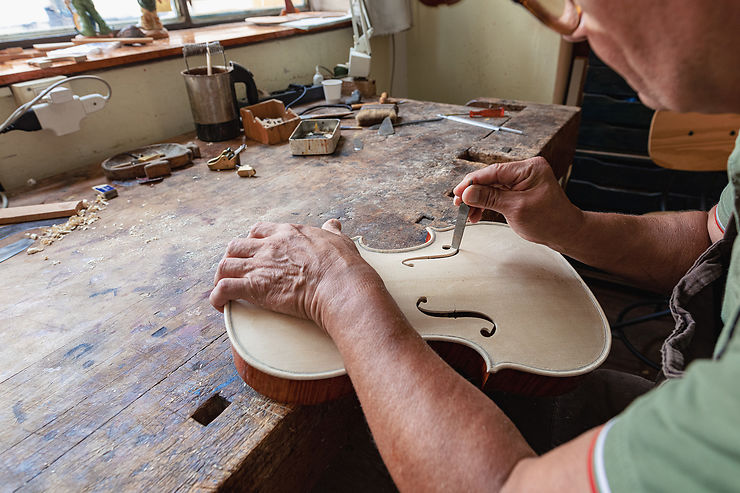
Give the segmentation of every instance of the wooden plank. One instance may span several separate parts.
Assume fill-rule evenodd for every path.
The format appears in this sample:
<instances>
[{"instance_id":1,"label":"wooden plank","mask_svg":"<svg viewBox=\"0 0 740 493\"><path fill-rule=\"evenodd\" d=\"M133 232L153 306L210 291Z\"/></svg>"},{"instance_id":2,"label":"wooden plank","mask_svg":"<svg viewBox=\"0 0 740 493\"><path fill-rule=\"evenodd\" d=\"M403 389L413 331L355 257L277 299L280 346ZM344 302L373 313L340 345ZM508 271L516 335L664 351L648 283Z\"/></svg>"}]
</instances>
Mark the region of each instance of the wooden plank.
<instances>
[{"instance_id":1,"label":"wooden plank","mask_svg":"<svg viewBox=\"0 0 740 493\"><path fill-rule=\"evenodd\" d=\"M77 214L83 207L83 200L64 202L43 204L28 206L23 206L0 209L0 225L55 218L66 217Z\"/></svg>"}]
</instances>

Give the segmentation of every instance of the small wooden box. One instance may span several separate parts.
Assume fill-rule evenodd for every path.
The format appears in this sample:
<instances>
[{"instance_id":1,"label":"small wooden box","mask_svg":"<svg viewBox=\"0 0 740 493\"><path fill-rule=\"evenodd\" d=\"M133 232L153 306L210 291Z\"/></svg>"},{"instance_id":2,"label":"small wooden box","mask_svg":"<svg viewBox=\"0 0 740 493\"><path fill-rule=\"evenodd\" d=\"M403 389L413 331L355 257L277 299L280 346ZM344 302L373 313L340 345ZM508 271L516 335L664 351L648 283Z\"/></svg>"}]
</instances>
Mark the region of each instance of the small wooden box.
<instances>
[{"instance_id":1,"label":"small wooden box","mask_svg":"<svg viewBox=\"0 0 740 493\"><path fill-rule=\"evenodd\" d=\"M245 107L240 109L245 135L249 138L265 144L276 144L287 141L293 131L300 122L300 118L290 109L285 109L283 102L275 99L271 99L257 104ZM265 127L257 118L264 120L270 118L282 118L284 122L277 125L269 127Z\"/></svg>"},{"instance_id":2,"label":"small wooden box","mask_svg":"<svg viewBox=\"0 0 740 493\"><path fill-rule=\"evenodd\" d=\"M309 119L301 121L289 139L290 150L293 155L313 155L332 154L335 150L341 135L340 126L340 120L336 119ZM317 131L322 135L311 135Z\"/></svg>"}]
</instances>

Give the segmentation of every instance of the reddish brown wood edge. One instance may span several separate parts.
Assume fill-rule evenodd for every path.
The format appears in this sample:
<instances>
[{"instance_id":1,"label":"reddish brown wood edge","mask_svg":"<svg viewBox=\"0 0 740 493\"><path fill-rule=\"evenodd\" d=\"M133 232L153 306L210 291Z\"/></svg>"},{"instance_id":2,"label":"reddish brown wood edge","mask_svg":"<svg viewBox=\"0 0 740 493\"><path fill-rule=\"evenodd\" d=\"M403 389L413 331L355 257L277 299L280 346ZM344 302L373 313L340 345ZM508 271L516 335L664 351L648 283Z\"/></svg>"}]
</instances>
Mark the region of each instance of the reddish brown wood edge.
<instances>
[{"instance_id":1,"label":"reddish brown wood edge","mask_svg":"<svg viewBox=\"0 0 740 493\"><path fill-rule=\"evenodd\" d=\"M236 351L232 344L232 355L237 372L248 385L261 394L283 403L310 405L323 403L351 393L353 389L350 379L347 375L317 380L293 380L285 379L266 374L247 364Z\"/></svg>"},{"instance_id":2,"label":"reddish brown wood edge","mask_svg":"<svg viewBox=\"0 0 740 493\"><path fill-rule=\"evenodd\" d=\"M559 395L573 390L580 382L581 376L569 377L551 377L507 369L491 374L487 373L485 363L478 353L469 347L445 341L428 341L429 345L452 367L466 379L485 392L500 391L536 397ZM333 400L353 392L351 381L347 375L317 380L289 380L267 374L247 364L236 351L232 345L232 355L237 372L248 385L261 394L283 403L308 405L318 404Z\"/></svg>"}]
</instances>

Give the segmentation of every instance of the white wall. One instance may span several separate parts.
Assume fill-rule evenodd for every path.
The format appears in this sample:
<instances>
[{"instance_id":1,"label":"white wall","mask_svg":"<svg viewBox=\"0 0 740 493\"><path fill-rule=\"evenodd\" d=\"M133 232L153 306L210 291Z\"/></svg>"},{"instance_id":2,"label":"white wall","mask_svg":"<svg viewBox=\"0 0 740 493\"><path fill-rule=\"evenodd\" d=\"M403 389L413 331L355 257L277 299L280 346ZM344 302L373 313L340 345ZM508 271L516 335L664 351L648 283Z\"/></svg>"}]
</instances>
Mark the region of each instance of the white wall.
<instances>
[{"instance_id":1,"label":"white wall","mask_svg":"<svg viewBox=\"0 0 740 493\"><path fill-rule=\"evenodd\" d=\"M508 0L463 0L453 6L427 7L417 1L413 1L414 27L407 35L408 79L409 96L414 98L460 104L479 96L487 96L518 99L546 103L561 103L570 63L570 44L561 41L560 36L546 28L523 8Z\"/></svg>"}]
</instances>

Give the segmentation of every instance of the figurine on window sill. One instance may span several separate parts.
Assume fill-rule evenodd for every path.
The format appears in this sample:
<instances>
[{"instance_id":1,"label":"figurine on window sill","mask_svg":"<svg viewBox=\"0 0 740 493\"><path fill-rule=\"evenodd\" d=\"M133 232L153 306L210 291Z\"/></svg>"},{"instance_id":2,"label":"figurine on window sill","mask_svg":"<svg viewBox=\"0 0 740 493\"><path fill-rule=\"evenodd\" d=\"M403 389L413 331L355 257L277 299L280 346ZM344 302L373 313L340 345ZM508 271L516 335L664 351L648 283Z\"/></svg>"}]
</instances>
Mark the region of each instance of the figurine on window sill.
<instances>
[{"instance_id":1,"label":"figurine on window sill","mask_svg":"<svg viewBox=\"0 0 740 493\"><path fill-rule=\"evenodd\" d=\"M140 26L145 35L152 38L157 39L167 38L169 36L168 32L159 19L156 9L156 0L137 0L141 8L142 15L140 19Z\"/></svg>"},{"instance_id":2,"label":"figurine on window sill","mask_svg":"<svg viewBox=\"0 0 740 493\"><path fill-rule=\"evenodd\" d=\"M64 0L66 7L72 11L75 24L76 27L82 37L111 37L112 33L109 27L97 11L92 0Z\"/></svg>"}]
</instances>

